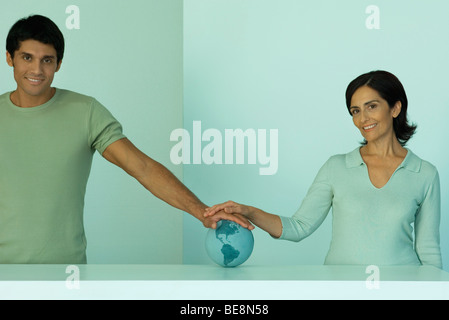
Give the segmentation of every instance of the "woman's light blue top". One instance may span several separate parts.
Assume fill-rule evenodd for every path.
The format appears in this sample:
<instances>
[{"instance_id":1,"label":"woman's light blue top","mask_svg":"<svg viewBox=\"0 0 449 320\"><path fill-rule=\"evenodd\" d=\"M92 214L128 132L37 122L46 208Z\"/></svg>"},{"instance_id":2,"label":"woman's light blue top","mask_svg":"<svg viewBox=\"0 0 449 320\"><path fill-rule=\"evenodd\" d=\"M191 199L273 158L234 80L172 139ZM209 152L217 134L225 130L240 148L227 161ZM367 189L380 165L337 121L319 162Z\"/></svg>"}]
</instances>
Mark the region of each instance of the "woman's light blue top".
<instances>
[{"instance_id":1,"label":"woman's light blue top","mask_svg":"<svg viewBox=\"0 0 449 320\"><path fill-rule=\"evenodd\" d=\"M321 168L297 212L291 217L281 217L283 228L281 239L300 241L315 231L324 220L332 206L332 239L324 264L403 265L431 265L441 268L442 262L439 243L440 205L440 188L438 171L432 164L419 158L409 150L405 158L384 187L378 189L371 183L367 167L362 158L359 147L348 154L332 156Z\"/></svg>"}]
</instances>

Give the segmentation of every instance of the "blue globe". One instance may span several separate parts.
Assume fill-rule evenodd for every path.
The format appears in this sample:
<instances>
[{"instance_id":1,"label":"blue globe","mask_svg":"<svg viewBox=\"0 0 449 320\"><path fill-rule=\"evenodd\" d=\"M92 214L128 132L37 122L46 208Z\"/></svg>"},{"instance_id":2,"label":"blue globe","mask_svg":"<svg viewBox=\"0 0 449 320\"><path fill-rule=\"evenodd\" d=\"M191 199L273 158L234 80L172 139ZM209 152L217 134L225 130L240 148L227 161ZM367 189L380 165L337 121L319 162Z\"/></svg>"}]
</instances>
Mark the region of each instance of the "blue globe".
<instances>
[{"instance_id":1,"label":"blue globe","mask_svg":"<svg viewBox=\"0 0 449 320\"><path fill-rule=\"evenodd\" d=\"M222 220L217 223L217 229L209 229L206 236L205 245L208 256L217 264L224 267L235 267L240 265L248 259L252 253L254 245L254 238L252 232L249 230L232 221L226 220Z\"/></svg>"}]
</instances>

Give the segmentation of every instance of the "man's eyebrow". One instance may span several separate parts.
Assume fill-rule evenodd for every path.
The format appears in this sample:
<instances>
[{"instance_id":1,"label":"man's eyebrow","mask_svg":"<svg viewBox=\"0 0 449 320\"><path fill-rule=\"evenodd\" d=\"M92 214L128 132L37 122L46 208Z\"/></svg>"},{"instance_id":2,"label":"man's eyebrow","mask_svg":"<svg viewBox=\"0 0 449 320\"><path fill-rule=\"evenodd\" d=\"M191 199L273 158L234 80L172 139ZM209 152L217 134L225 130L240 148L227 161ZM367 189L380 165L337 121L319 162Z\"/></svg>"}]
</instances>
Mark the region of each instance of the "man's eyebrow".
<instances>
[{"instance_id":1,"label":"man's eyebrow","mask_svg":"<svg viewBox=\"0 0 449 320\"><path fill-rule=\"evenodd\" d=\"M52 55L46 55L41 58L43 59L56 59L56 56ZM21 57L22 56L26 56L24 55L34 57L34 55L30 53L24 52L20 52Z\"/></svg>"}]
</instances>

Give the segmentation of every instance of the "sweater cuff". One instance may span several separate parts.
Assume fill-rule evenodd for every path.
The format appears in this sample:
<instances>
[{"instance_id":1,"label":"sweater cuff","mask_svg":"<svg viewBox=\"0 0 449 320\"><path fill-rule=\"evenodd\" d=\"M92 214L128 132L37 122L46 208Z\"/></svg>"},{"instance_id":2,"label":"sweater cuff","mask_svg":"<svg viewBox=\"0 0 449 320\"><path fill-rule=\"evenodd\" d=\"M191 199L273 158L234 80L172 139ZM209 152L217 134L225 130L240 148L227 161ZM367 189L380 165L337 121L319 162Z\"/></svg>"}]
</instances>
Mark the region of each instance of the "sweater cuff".
<instances>
[{"instance_id":1,"label":"sweater cuff","mask_svg":"<svg viewBox=\"0 0 449 320\"><path fill-rule=\"evenodd\" d=\"M280 216L282 227L282 233L280 237L278 238L272 237L273 239L286 240L295 241L299 241L298 234L292 224L293 224L293 219L290 217L286 217Z\"/></svg>"}]
</instances>

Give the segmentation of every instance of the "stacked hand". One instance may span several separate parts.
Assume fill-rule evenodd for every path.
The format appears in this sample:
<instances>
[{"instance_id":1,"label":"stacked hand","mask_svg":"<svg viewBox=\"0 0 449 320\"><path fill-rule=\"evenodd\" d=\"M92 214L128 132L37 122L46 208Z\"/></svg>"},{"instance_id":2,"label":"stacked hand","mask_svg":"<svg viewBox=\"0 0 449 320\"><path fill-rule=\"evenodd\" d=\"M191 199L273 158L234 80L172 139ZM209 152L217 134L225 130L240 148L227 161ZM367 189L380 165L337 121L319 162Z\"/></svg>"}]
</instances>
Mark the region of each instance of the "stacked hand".
<instances>
[{"instance_id":1,"label":"stacked hand","mask_svg":"<svg viewBox=\"0 0 449 320\"><path fill-rule=\"evenodd\" d=\"M232 201L227 201L227 202L210 207L205 209L204 218L209 219L214 218L215 227L218 221L222 219L226 219L234 221L246 228L253 230L255 225L261 229L269 233L273 237L277 238L281 237L283 230L281 218L277 215L268 213L255 207L243 205Z\"/></svg>"},{"instance_id":2,"label":"stacked hand","mask_svg":"<svg viewBox=\"0 0 449 320\"><path fill-rule=\"evenodd\" d=\"M227 202L220 204L215 205L211 207L205 209L204 218L205 216L205 221L203 222L206 227L215 229L218 221L223 220L228 220L233 221L239 224L243 227L252 230L256 227L248 220L247 216L250 211L250 207L236 203L232 201L227 201Z\"/></svg>"}]
</instances>

